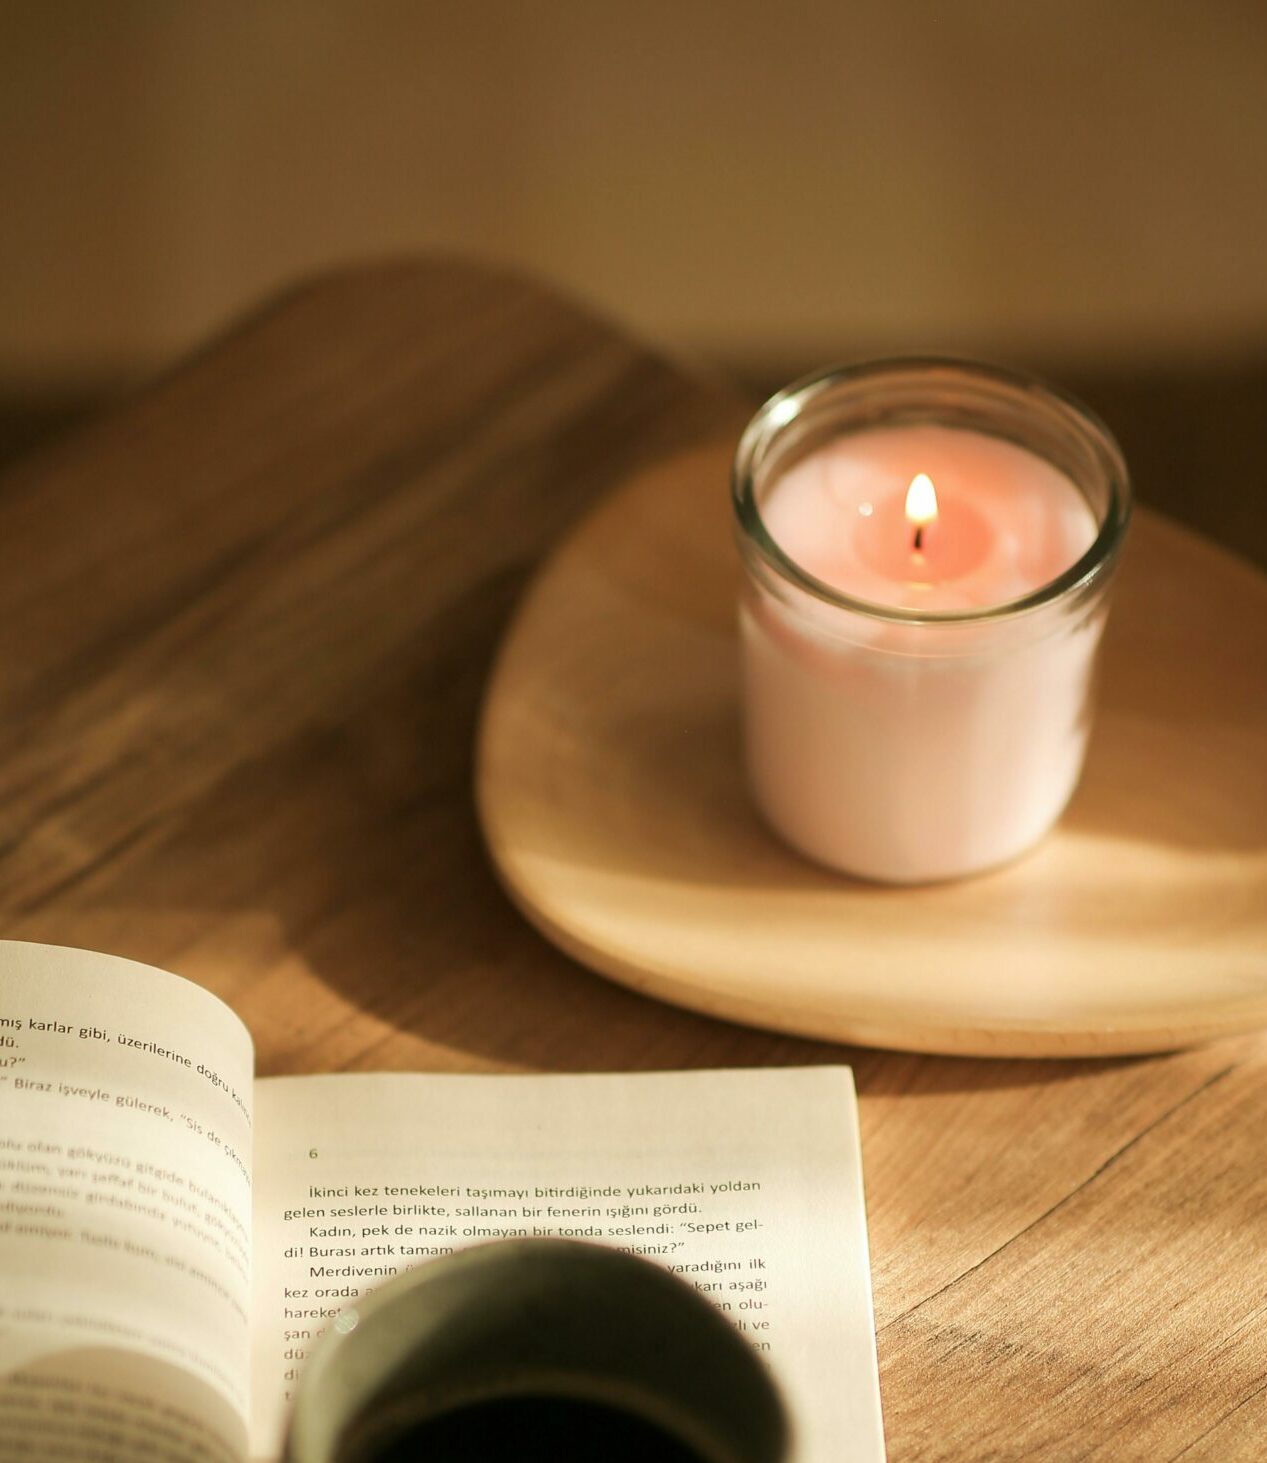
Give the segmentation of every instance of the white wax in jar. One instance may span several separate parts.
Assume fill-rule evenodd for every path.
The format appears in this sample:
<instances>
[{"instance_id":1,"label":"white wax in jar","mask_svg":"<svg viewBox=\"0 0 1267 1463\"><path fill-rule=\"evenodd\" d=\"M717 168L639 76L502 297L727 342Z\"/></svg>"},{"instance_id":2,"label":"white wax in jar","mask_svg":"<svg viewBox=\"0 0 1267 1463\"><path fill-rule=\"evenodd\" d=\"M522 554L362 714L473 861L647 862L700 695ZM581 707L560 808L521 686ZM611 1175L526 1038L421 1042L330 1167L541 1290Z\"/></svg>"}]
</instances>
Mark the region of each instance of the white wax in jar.
<instances>
[{"instance_id":1,"label":"white wax in jar","mask_svg":"<svg viewBox=\"0 0 1267 1463\"><path fill-rule=\"evenodd\" d=\"M742 607L747 751L752 792L768 821L793 847L834 868L886 882L921 882L957 876L1005 862L1037 840L1060 814L1076 784L1085 752L1091 675L1104 609L1053 604L1006 620L902 624L860 614L793 589L776 594L753 584ZM758 506L767 530L788 558L831 589L879 607L940 614L981 610L1013 602L1050 583L1081 558L1096 538L1097 523L1079 488L1052 463L1002 438L932 423L863 429L832 441L796 464L775 482ZM921 472L935 485L938 513L918 534L906 515L907 488Z\"/></svg>"}]
</instances>

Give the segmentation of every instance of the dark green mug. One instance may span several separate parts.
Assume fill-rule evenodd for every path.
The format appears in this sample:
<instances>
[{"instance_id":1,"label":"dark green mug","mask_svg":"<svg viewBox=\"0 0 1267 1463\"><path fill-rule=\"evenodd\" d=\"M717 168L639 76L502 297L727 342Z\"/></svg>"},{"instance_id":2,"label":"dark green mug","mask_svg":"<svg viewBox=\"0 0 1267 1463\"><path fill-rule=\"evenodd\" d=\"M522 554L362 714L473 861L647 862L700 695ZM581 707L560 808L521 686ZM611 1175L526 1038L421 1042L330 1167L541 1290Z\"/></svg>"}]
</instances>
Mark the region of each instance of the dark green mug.
<instances>
[{"instance_id":1,"label":"dark green mug","mask_svg":"<svg viewBox=\"0 0 1267 1463\"><path fill-rule=\"evenodd\" d=\"M287 1438L286 1463L456 1463L460 1460L600 1459L612 1463L786 1463L790 1451L785 1411L767 1368L722 1314L688 1284L645 1260L605 1247L564 1240L528 1238L477 1246L425 1264L396 1277L339 1315L315 1348L301 1376Z\"/></svg>"}]
</instances>

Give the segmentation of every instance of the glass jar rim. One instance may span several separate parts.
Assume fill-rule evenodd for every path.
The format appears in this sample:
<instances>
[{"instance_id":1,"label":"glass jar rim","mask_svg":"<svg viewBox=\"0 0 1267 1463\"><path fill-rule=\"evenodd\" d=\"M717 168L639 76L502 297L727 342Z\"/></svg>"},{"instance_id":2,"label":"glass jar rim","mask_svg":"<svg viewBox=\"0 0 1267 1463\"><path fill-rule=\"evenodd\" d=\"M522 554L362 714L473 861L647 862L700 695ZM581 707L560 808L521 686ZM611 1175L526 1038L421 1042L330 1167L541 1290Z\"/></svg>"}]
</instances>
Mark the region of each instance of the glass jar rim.
<instances>
[{"instance_id":1,"label":"glass jar rim","mask_svg":"<svg viewBox=\"0 0 1267 1463\"><path fill-rule=\"evenodd\" d=\"M749 547L775 576L823 603L878 621L906 624L961 624L1012 619L1079 595L1104 577L1116 560L1130 519L1133 495L1122 449L1100 417L1072 395L1028 373L961 358L929 355L885 358L855 364L828 366L798 379L769 397L752 417L740 438L732 466L732 503L741 547ZM767 529L757 501L757 471L766 448L818 398L834 386L878 385L920 373L953 373L962 382L1011 391L1060 421L1093 451L1104 473L1108 496L1102 513L1097 514L1097 534L1085 552L1057 577L1022 596L993 605L953 611L912 610L852 596L811 575L783 550ZM942 419L931 402L926 421ZM868 427L884 425L882 413L866 423ZM1040 457L1046 455L1021 442Z\"/></svg>"}]
</instances>

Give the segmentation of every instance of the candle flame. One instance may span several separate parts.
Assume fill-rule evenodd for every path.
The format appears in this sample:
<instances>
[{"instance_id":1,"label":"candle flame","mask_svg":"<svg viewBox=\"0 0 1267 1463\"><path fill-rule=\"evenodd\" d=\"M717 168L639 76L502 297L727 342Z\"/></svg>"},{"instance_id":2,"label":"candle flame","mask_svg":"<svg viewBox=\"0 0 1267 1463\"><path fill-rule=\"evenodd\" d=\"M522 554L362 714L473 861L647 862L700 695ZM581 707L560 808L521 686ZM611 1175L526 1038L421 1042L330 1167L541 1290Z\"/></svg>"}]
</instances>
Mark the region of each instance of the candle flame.
<instances>
[{"instance_id":1,"label":"candle flame","mask_svg":"<svg viewBox=\"0 0 1267 1463\"><path fill-rule=\"evenodd\" d=\"M905 505L905 513L908 520L917 528L921 528L936 520L938 513L938 504L934 486L930 478L924 473L918 473L909 484Z\"/></svg>"}]
</instances>

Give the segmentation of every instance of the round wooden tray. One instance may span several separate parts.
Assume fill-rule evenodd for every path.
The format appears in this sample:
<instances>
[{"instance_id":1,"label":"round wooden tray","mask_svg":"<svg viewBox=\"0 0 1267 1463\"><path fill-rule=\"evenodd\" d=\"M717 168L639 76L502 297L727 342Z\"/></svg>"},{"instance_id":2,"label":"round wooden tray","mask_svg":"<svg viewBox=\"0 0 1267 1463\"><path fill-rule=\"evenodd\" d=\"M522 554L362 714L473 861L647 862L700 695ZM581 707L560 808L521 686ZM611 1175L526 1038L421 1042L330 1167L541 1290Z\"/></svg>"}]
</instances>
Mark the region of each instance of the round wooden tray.
<instances>
[{"instance_id":1,"label":"round wooden tray","mask_svg":"<svg viewBox=\"0 0 1267 1463\"><path fill-rule=\"evenodd\" d=\"M503 883L527 917L566 952L603 974L662 999L746 1023L866 1045L961 1054L1057 1056L1162 1051L1267 1023L1267 580L1238 558L1147 512L1136 517L1106 636L1099 712L1083 782L1061 824L1039 847L1010 867L958 883L916 888L882 888L827 873L787 850L759 822L746 796L740 760L734 608L738 571L728 518L729 442L675 457L624 485L592 513L548 561L521 607L490 684L480 739L477 794L486 839Z\"/></svg>"}]
</instances>

